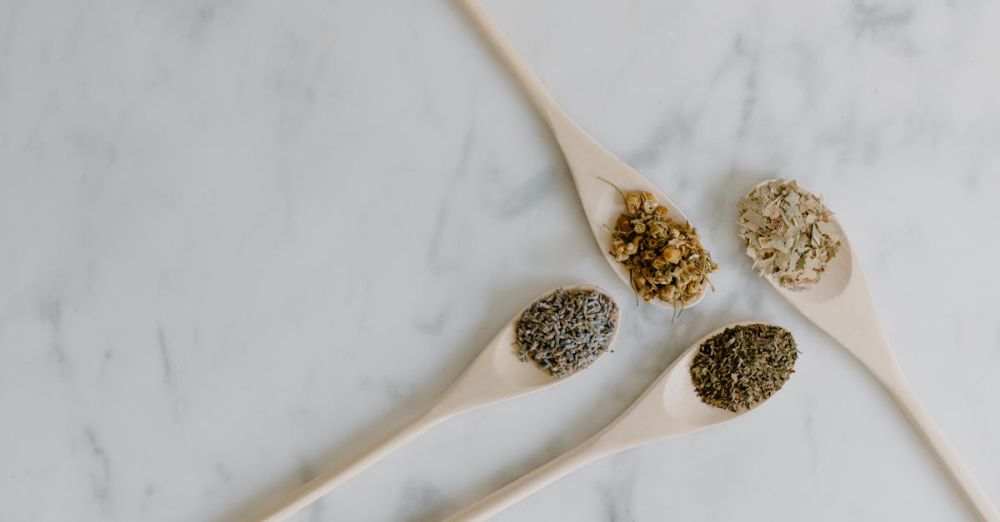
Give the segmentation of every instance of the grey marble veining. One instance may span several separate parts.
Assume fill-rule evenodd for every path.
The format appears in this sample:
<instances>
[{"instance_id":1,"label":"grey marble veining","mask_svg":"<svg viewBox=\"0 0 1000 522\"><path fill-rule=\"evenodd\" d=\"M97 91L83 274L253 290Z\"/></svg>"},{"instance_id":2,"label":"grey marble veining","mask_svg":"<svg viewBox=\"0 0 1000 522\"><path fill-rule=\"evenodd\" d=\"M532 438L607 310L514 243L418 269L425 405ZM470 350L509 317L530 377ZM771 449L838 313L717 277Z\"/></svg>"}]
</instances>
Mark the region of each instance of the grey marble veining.
<instances>
[{"instance_id":1,"label":"grey marble veining","mask_svg":"<svg viewBox=\"0 0 1000 522\"><path fill-rule=\"evenodd\" d=\"M1000 4L986 0L665 2L487 0L487 7L560 102L595 137L660 185L694 220L721 266L714 295L673 323L664 311L637 305L597 253L558 151L527 102L451 1L136 1L6 0L0 3L0 429L0 521L238 521L326 467L344 462L429 404L524 302L553 286L586 280L613 290L625 309L618 349L586 373L544 393L473 412L442 425L318 502L299 520L425 521L442 517L580 442L618 414L686 345L725 322L756 318L790 327L803 349L796 377L767 407L728 426L605 459L556 483L496 518L509 521L970 520L970 514L903 417L860 366L753 277L735 234L735 201L755 182L774 175L792 176L823 195L847 228L868 274L887 332L914 387L990 494L1000 502L1000 328L996 198L1000 195Z\"/></svg>"}]
</instances>

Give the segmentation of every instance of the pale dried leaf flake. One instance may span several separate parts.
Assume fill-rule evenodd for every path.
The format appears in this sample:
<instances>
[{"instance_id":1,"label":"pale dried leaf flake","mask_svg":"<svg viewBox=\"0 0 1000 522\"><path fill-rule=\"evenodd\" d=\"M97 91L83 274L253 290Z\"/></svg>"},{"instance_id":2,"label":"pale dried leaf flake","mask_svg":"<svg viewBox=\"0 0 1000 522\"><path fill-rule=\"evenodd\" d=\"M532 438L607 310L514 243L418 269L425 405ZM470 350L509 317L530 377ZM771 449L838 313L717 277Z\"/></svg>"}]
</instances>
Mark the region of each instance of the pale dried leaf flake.
<instances>
[{"instance_id":1,"label":"pale dried leaf flake","mask_svg":"<svg viewBox=\"0 0 1000 522\"><path fill-rule=\"evenodd\" d=\"M754 260L753 268L762 275L774 278L782 287L794 290L803 290L818 282L828 263L837 253L842 243L835 226L830 221L832 214L823 204L822 199L803 189L793 180L774 180L756 187L738 203L740 237L744 240L747 255Z\"/></svg>"}]
</instances>

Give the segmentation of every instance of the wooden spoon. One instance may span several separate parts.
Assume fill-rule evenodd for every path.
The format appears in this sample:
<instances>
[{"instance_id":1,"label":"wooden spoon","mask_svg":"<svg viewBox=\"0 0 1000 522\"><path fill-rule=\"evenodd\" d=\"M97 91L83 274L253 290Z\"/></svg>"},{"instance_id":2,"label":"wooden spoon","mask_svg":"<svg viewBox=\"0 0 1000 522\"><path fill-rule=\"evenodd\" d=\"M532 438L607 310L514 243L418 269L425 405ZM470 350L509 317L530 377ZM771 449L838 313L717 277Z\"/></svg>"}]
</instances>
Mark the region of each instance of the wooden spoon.
<instances>
[{"instance_id":1,"label":"wooden spoon","mask_svg":"<svg viewBox=\"0 0 1000 522\"><path fill-rule=\"evenodd\" d=\"M490 342L457 380L427 412L346 466L328 471L305 484L280 505L258 520L273 522L285 519L302 509L428 429L455 415L487 405L517 397L549 387L583 371L561 378L549 374L530 361L520 361L515 345L515 327L522 310ZM561 290L580 288L596 290L612 299L609 293L597 287L578 284ZM609 342L609 348L616 338L621 322L619 306L616 327ZM542 299L561 289L555 289L541 296L532 303Z\"/></svg>"},{"instance_id":2,"label":"wooden spoon","mask_svg":"<svg viewBox=\"0 0 1000 522\"><path fill-rule=\"evenodd\" d=\"M842 240L842 247L823 273L819 282L806 290L796 291L783 288L773 277L766 277L771 286L805 316L837 341L864 365L879 381L903 410L933 450L951 477L981 518L991 522L1000 522L1000 514L930 415L917 398L896 360L877 316L868 284L847 237L835 217L830 220ZM776 181L769 180L758 184L755 188Z\"/></svg>"},{"instance_id":3,"label":"wooden spoon","mask_svg":"<svg viewBox=\"0 0 1000 522\"><path fill-rule=\"evenodd\" d=\"M624 208L622 197L612 184L624 191L644 191L652 193L660 204L667 208L672 219L677 222L689 222L680 208L651 182L598 143L568 116L526 64L511 43L490 18L477 0L460 0L469 15L523 88L536 109L553 134L568 166L592 232L607 262L629 288L633 288L629 271L609 254L611 243L611 232ZM697 297L680 307L659 299L651 300L655 305L672 310L694 306L704 297L708 284Z\"/></svg>"},{"instance_id":4,"label":"wooden spoon","mask_svg":"<svg viewBox=\"0 0 1000 522\"><path fill-rule=\"evenodd\" d=\"M752 410L735 412L706 405L697 395L690 375L690 366L699 348L703 342L730 327L755 323L735 323L714 331L691 346L657 378L629 408L610 424L582 444L518 479L462 511L447 518L445 522L461 522L485 520L568 474L603 457L642 445L699 431L732 420Z\"/></svg>"}]
</instances>

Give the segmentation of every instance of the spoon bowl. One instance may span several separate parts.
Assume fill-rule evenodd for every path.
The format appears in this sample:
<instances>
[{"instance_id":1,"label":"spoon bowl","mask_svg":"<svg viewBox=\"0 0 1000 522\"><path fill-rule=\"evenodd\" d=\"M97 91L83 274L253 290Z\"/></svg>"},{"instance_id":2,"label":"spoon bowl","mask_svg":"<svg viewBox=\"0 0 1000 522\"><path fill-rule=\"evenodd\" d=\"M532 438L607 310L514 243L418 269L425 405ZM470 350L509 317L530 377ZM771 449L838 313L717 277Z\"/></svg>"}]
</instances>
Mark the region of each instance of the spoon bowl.
<instances>
[{"instance_id":1,"label":"spoon bowl","mask_svg":"<svg viewBox=\"0 0 1000 522\"><path fill-rule=\"evenodd\" d=\"M783 297L815 324L840 343L883 381L896 379L898 372L898 367L877 317L868 284L846 233L834 215L830 220L842 242L841 248L830 261L817 283L805 289L793 290L785 288L772 276L765 277L768 283ZM757 184L750 192L761 186L780 180L770 179Z\"/></svg>"},{"instance_id":2,"label":"spoon bowl","mask_svg":"<svg viewBox=\"0 0 1000 522\"><path fill-rule=\"evenodd\" d=\"M765 277L766 281L785 298L794 303L819 303L829 301L842 294L848 287L853 273L854 255L847 237L836 216L832 216L830 221L842 242L842 246L835 256L831 259L817 283L805 290L792 290L782 287L774 277ZM750 190L748 194L761 187L780 180L772 178L759 183Z\"/></svg>"},{"instance_id":3,"label":"spoon bowl","mask_svg":"<svg viewBox=\"0 0 1000 522\"><path fill-rule=\"evenodd\" d=\"M624 203L616 187L626 192L643 191L652 193L660 204L668 209L668 214L675 222L690 222L680 208L651 182L601 145L567 115L524 61L508 39L490 18L478 0L460 0L471 20L475 23L496 52L509 68L554 136L571 174L591 230L605 258L614 271L629 288L634 290L629 271L609 253L611 246L611 232L624 208ZM682 305L676 305L657 299L649 301L656 306L672 310L688 308L698 304L704 296L709 285L704 285L696 298Z\"/></svg>"},{"instance_id":4,"label":"spoon bowl","mask_svg":"<svg viewBox=\"0 0 1000 522\"><path fill-rule=\"evenodd\" d=\"M730 421L746 413L751 410L736 412L711 406L703 402L696 393L690 369L699 348L705 341L729 328L748 325L753 323L745 322L732 324L714 331L698 341L682 353L665 375L660 395L664 415L672 419L673 423L682 423L691 430L699 430ZM758 407L765 401L755 404L754 409Z\"/></svg>"},{"instance_id":5,"label":"spoon bowl","mask_svg":"<svg viewBox=\"0 0 1000 522\"><path fill-rule=\"evenodd\" d=\"M687 348L627 410L602 433L607 440L623 449L671 437L695 432L733 420L759 407L771 398L758 402L752 408L735 412L711 406L701 400L692 381L690 368L700 348L706 341L730 328L762 323L754 322L736 322L717 329L704 336Z\"/></svg>"},{"instance_id":6,"label":"spoon bowl","mask_svg":"<svg viewBox=\"0 0 1000 522\"><path fill-rule=\"evenodd\" d=\"M584 289L597 291L614 301L610 294L598 287L589 285L578 285L554 289L533 300L502 328L451 386L427 412L346 466L330 470L306 483L283 502L258 520L272 522L283 520L302 509L425 431L451 417L467 411L548 388L588 369L592 364L570 375L559 377L553 376L531 361L521 361L515 343L517 321L531 305L561 290ZM621 322L621 307L616 305L615 328L608 340L609 352L617 337Z\"/></svg>"},{"instance_id":7,"label":"spoon bowl","mask_svg":"<svg viewBox=\"0 0 1000 522\"><path fill-rule=\"evenodd\" d=\"M571 154L564 152L565 158L579 195L588 223L602 254L612 269L627 286L632 289L631 275L626 267L610 254L612 233L624 208L624 202L618 189L628 192L641 191L652 193L659 204L667 208L669 216L676 222L687 223L688 219L678 206L653 183L594 141L580 128L571 122L572 128L562 131L568 135L573 132L582 133L575 139L591 141L588 147L580 147ZM690 308L701 302L709 288L706 284L695 299L677 308ZM676 306L659 299L652 299L650 303L661 308L674 310ZM563 138L570 141L563 149L573 146L573 138Z\"/></svg>"},{"instance_id":8,"label":"spoon bowl","mask_svg":"<svg viewBox=\"0 0 1000 522\"><path fill-rule=\"evenodd\" d=\"M460 512L448 517L445 522L464 522L485 520L562 477L600 458L642 445L692 433L731 421L761 406L767 400L756 403L753 408L735 412L711 406L701 401L692 382L690 368L699 348L705 341L729 328L758 323L742 322L728 325L711 332L687 349L614 421L582 444L547 463Z\"/></svg>"},{"instance_id":9,"label":"spoon bowl","mask_svg":"<svg viewBox=\"0 0 1000 522\"><path fill-rule=\"evenodd\" d=\"M551 290L535 299L504 326L449 389L435 407L443 414L459 408L477 407L526 394L553 385L589 368L585 368L571 375L557 378L530 361L522 361L518 353L516 339L516 322L531 305L550 296L556 292L570 290L594 290L611 298L611 293L595 285L572 285ZM621 318L621 307L617 307L615 319L616 327L609 340L609 349L613 346L620 330Z\"/></svg>"},{"instance_id":10,"label":"spoon bowl","mask_svg":"<svg viewBox=\"0 0 1000 522\"><path fill-rule=\"evenodd\" d=\"M772 277L766 277L771 286L806 317L840 344L866 367L891 395L926 441L953 481L979 517L990 522L1000 522L1000 513L970 472L957 452L915 394L897 362L880 323L866 278L844 230L834 216L831 220L842 241L841 249L832 259L816 284L804 290L790 290L783 287ZM754 188L776 180L763 181Z\"/></svg>"}]
</instances>

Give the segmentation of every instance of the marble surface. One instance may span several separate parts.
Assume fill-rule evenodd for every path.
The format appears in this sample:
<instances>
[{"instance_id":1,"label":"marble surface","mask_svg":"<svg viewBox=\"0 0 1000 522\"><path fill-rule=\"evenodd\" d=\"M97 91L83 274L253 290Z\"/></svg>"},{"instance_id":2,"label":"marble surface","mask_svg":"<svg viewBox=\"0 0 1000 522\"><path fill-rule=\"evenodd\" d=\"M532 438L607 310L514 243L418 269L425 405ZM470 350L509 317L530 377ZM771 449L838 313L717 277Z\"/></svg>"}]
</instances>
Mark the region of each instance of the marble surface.
<instances>
[{"instance_id":1,"label":"marble surface","mask_svg":"<svg viewBox=\"0 0 1000 522\"><path fill-rule=\"evenodd\" d=\"M464 415L440 426L326 497L298 519L345 521L435 521L580 442L618 414L687 345L714 327L742 318L772 321L792 329L803 350L797 373L782 393L757 412L716 430L623 453L577 472L502 514L496 520L651 521L795 521L972 520L963 503L889 398L850 356L800 317L750 272L734 232L735 202L754 182L775 174L794 177L824 196L846 226L868 273L887 333L912 384L989 493L1000 502L1000 343L997 198L1000 194L1000 4L986 0L830 1L487 0L486 6L566 109L596 138L654 181L687 211L721 264L716 293L675 322L662 310L635 305L596 250L557 149L522 95L450 0L140 1L1 0L0 9L0 521L238 521L327 466L342 463L428 406L503 323L531 298L550 287L582 280L606 286L626 305L618 349L586 373L545 392Z\"/></svg>"}]
</instances>

